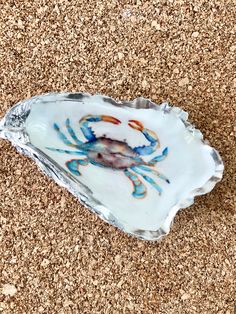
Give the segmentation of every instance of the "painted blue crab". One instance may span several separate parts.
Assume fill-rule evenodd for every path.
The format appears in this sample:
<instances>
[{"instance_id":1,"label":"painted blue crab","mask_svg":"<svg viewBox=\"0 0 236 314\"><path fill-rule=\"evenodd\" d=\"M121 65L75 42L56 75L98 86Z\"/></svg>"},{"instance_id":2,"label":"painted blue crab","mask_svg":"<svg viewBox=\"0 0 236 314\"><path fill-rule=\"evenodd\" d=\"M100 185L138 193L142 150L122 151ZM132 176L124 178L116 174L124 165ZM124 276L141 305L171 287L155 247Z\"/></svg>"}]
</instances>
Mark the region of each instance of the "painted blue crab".
<instances>
[{"instance_id":1,"label":"painted blue crab","mask_svg":"<svg viewBox=\"0 0 236 314\"><path fill-rule=\"evenodd\" d=\"M139 178L140 176L154 187L161 196L162 191L161 187L149 176L144 172L147 172L158 177L168 183L170 183L166 177L153 168L157 163L167 158L168 150L167 146L162 152L162 154L156 156L146 163L141 157L142 156L149 155L155 152L160 146L160 142L156 134L151 130L144 128L141 122L134 120L129 120L128 125L132 128L141 132L148 141L150 145L145 145L132 148L125 142L107 138L105 136L97 138L94 132L90 126L90 122L96 122L103 121L118 125L121 121L111 116L105 115L86 115L80 119L79 124L82 132L87 141L83 142L78 138L70 124L70 119L66 120L65 124L69 135L73 139L74 143L71 142L56 123L54 123L54 128L62 142L66 145L77 150L67 150L49 147L47 149L58 152L67 154L84 156L86 158L80 159L72 159L66 162L66 165L72 174L80 176L79 166L87 166L89 163L99 167L112 168L113 170L122 171L133 184L133 196L139 199L145 197L147 191L145 186Z\"/></svg>"}]
</instances>

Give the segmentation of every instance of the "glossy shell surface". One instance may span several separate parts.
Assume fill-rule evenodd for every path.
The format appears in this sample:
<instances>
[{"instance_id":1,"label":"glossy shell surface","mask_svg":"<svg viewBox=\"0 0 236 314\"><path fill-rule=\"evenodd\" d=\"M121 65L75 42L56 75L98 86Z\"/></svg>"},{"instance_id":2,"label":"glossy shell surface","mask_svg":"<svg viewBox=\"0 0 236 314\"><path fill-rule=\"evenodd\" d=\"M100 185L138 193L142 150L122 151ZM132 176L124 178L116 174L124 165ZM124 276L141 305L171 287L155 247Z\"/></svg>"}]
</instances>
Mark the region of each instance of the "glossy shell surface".
<instances>
[{"instance_id":1,"label":"glossy shell surface","mask_svg":"<svg viewBox=\"0 0 236 314\"><path fill-rule=\"evenodd\" d=\"M116 101L106 96L77 93L50 93L23 101L15 105L0 122L0 136L9 140L21 152L34 159L42 170L59 184L66 188L84 204L103 219L128 233L147 240L156 240L169 232L172 221L179 209L187 207L193 203L195 196L208 193L222 177L223 171L223 164L218 152L204 141L201 132L193 127L187 120L188 114L177 107L173 107L165 103L157 105L147 99L138 98L133 101Z\"/></svg>"}]
</instances>

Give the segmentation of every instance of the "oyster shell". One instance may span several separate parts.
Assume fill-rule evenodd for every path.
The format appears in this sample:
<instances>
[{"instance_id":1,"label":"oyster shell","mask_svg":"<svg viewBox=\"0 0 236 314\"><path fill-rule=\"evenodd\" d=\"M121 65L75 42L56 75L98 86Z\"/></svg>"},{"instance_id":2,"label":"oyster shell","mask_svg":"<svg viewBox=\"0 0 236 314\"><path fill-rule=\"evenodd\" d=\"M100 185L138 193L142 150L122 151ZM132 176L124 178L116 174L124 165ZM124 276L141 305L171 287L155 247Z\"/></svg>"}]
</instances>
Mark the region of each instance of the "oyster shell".
<instances>
[{"instance_id":1,"label":"oyster shell","mask_svg":"<svg viewBox=\"0 0 236 314\"><path fill-rule=\"evenodd\" d=\"M204 141L201 132L193 127L187 120L188 114L180 109L166 104L157 105L147 99L138 98L133 101L118 102L106 96L80 93L50 93L20 102L13 107L0 122L0 136L10 141L21 152L35 160L39 167L59 184L67 189L73 194L86 206L98 214L101 218L128 233L147 240L155 240L168 233L172 222L178 210L193 204L195 196L208 193L222 177L223 171L223 164L218 152Z\"/></svg>"}]
</instances>

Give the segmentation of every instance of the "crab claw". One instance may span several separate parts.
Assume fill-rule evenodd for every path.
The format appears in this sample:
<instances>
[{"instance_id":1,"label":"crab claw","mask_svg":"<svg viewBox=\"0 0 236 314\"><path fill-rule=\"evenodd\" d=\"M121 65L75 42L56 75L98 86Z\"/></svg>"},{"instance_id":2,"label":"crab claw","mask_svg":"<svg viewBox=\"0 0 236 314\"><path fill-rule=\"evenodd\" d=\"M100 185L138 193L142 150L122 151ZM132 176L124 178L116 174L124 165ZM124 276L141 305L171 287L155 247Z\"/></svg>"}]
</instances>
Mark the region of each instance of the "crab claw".
<instances>
[{"instance_id":1,"label":"crab claw","mask_svg":"<svg viewBox=\"0 0 236 314\"><path fill-rule=\"evenodd\" d=\"M128 125L134 129L141 131L145 128L144 127L142 123L136 120L129 120L128 123Z\"/></svg>"},{"instance_id":2,"label":"crab claw","mask_svg":"<svg viewBox=\"0 0 236 314\"><path fill-rule=\"evenodd\" d=\"M111 116L106 115L102 115L102 117L101 115L102 121L109 122L115 124L120 124L121 122L121 121Z\"/></svg>"}]
</instances>

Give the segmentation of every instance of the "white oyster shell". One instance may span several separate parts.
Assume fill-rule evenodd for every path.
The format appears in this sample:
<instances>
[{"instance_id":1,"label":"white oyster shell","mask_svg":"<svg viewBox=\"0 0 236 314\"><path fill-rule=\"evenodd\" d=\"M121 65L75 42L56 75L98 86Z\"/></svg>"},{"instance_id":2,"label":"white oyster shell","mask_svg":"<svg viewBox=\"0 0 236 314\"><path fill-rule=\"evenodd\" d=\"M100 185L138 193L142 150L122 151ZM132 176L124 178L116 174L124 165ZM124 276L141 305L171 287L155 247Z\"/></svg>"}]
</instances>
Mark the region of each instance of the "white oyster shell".
<instances>
[{"instance_id":1,"label":"white oyster shell","mask_svg":"<svg viewBox=\"0 0 236 314\"><path fill-rule=\"evenodd\" d=\"M143 239L155 240L168 233L174 217L179 209L187 207L193 203L194 196L209 192L222 177L223 171L223 164L218 152L204 141L201 132L187 122L187 113L178 108L165 104L157 105L146 99L140 98L130 102L118 102L106 96L77 93L52 93L35 97L17 104L12 108L0 122L0 136L9 140L22 152L34 159L43 171L50 176L59 184L65 187L78 198L84 204L106 221L131 234ZM88 128L83 133L83 127Z\"/></svg>"}]
</instances>

